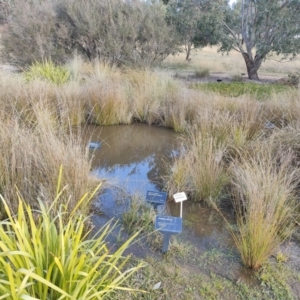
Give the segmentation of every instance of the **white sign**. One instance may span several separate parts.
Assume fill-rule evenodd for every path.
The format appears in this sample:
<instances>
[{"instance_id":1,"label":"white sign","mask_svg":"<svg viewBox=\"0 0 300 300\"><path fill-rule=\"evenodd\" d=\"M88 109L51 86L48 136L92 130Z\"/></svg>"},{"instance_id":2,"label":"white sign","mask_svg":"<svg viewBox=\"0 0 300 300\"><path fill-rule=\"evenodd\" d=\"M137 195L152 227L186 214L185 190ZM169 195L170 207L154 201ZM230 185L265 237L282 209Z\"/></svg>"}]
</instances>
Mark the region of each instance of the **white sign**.
<instances>
[{"instance_id":1,"label":"white sign","mask_svg":"<svg viewBox=\"0 0 300 300\"><path fill-rule=\"evenodd\" d=\"M179 192L181 193L177 193L173 195L173 197L176 203L181 202L187 200L187 196L186 196L185 192Z\"/></svg>"}]
</instances>

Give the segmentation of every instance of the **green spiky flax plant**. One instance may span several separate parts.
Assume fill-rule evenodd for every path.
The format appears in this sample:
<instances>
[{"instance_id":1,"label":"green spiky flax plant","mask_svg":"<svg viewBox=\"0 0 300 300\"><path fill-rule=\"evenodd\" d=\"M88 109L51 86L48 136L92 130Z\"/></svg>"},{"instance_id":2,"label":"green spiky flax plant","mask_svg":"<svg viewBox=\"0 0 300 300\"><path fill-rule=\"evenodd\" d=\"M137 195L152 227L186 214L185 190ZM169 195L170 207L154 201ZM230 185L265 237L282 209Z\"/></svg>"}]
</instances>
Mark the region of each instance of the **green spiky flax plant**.
<instances>
[{"instance_id":1,"label":"green spiky flax plant","mask_svg":"<svg viewBox=\"0 0 300 300\"><path fill-rule=\"evenodd\" d=\"M59 208L52 211L53 207L57 204L64 191L60 186L61 176L61 171L57 188L57 195L53 202L50 206L46 206L42 201L38 200L38 210L34 210L18 195L19 204L17 214L12 213L5 200L1 197L1 204L5 210L8 218L0 223L0 299L16 300L21 299L31 300L42 299L66 299L83 300L101 299L111 293L130 289L124 282L138 269L143 266L141 264L133 265L129 264L129 256L123 258L123 252L137 235L134 235L113 253L107 247L105 240L113 227L108 224L99 230L95 235L91 236L91 231L86 228L88 218L79 213L78 208L90 201L96 193L97 189L92 193L84 195L73 210L69 212L67 204L59 204Z\"/></svg>"}]
</instances>

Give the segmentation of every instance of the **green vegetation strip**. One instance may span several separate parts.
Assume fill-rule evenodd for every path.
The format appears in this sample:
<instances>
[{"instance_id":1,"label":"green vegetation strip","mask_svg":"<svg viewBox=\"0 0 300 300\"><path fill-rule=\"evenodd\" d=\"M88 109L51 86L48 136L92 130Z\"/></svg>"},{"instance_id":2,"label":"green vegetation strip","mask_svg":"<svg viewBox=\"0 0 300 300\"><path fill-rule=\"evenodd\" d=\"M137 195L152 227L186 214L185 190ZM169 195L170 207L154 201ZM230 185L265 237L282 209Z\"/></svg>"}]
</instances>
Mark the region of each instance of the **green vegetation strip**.
<instances>
[{"instance_id":1,"label":"green vegetation strip","mask_svg":"<svg viewBox=\"0 0 300 300\"><path fill-rule=\"evenodd\" d=\"M234 97L238 97L245 94L249 94L259 100L265 100L273 94L280 93L291 89L290 87L278 84L261 84L249 82L234 82L230 83L216 82L212 82L203 84L201 83L192 84L190 87L194 89L206 91L210 91L216 93L218 93L224 96Z\"/></svg>"}]
</instances>

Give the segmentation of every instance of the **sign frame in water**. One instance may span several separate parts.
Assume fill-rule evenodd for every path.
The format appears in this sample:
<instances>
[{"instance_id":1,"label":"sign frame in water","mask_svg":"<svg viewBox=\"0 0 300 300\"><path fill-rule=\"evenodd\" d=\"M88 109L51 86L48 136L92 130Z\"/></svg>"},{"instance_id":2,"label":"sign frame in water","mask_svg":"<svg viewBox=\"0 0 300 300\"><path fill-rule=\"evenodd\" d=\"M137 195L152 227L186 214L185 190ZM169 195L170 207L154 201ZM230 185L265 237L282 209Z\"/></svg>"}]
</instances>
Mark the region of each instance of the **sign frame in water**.
<instances>
[{"instance_id":1,"label":"sign frame in water","mask_svg":"<svg viewBox=\"0 0 300 300\"><path fill-rule=\"evenodd\" d=\"M151 191L147 191L146 196L146 201L154 206L154 208L157 208L158 205L165 205L167 197L167 193L165 192Z\"/></svg>"},{"instance_id":2,"label":"sign frame in water","mask_svg":"<svg viewBox=\"0 0 300 300\"><path fill-rule=\"evenodd\" d=\"M182 229L182 218L178 217L174 217L166 215L156 215L155 222L155 229L161 232L167 232L175 234L177 233L181 233Z\"/></svg>"},{"instance_id":3,"label":"sign frame in water","mask_svg":"<svg viewBox=\"0 0 300 300\"><path fill-rule=\"evenodd\" d=\"M163 215L157 215L155 221L155 229L159 231L164 235L162 253L166 253L168 251L170 239L171 235L174 234L180 233L182 230L182 218L169 216Z\"/></svg>"},{"instance_id":4,"label":"sign frame in water","mask_svg":"<svg viewBox=\"0 0 300 300\"><path fill-rule=\"evenodd\" d=\"M101 143L99 142L90 142L89 145L89 149L99 149L101 147Z\"/></svg>"}]
</instances>

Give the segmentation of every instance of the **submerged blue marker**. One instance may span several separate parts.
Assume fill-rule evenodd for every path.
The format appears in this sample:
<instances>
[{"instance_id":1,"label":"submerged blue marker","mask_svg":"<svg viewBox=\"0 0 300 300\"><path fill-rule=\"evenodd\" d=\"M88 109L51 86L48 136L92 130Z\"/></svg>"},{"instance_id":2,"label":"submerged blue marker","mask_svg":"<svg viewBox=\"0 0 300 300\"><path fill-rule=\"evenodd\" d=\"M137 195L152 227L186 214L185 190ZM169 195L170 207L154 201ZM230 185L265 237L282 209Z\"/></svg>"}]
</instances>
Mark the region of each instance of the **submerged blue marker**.
<instances>
[{"instance_id":1,"label":"submerged blue marker","mask_svg":"<svg viewBox=\"0 0 300 300\"><path fill-rule=\"evenodd\" d=\"M99 142L90 142L89 145L89 149L99 149L101 147L101 143Z\"/></svg>"},{"instance_id":2,"label":"submerged blue marker","mask_svg":"<svg viewBox=\"0 0 300 300\"><path fill-rule=\"evenodd\" d=\"M146 201L154 206L154 209L157 209L157 206L160 205L165 205L167 197L167 193L165 192L151 191L147 191L146 197Z\"/></svg>"}]
</instances>

